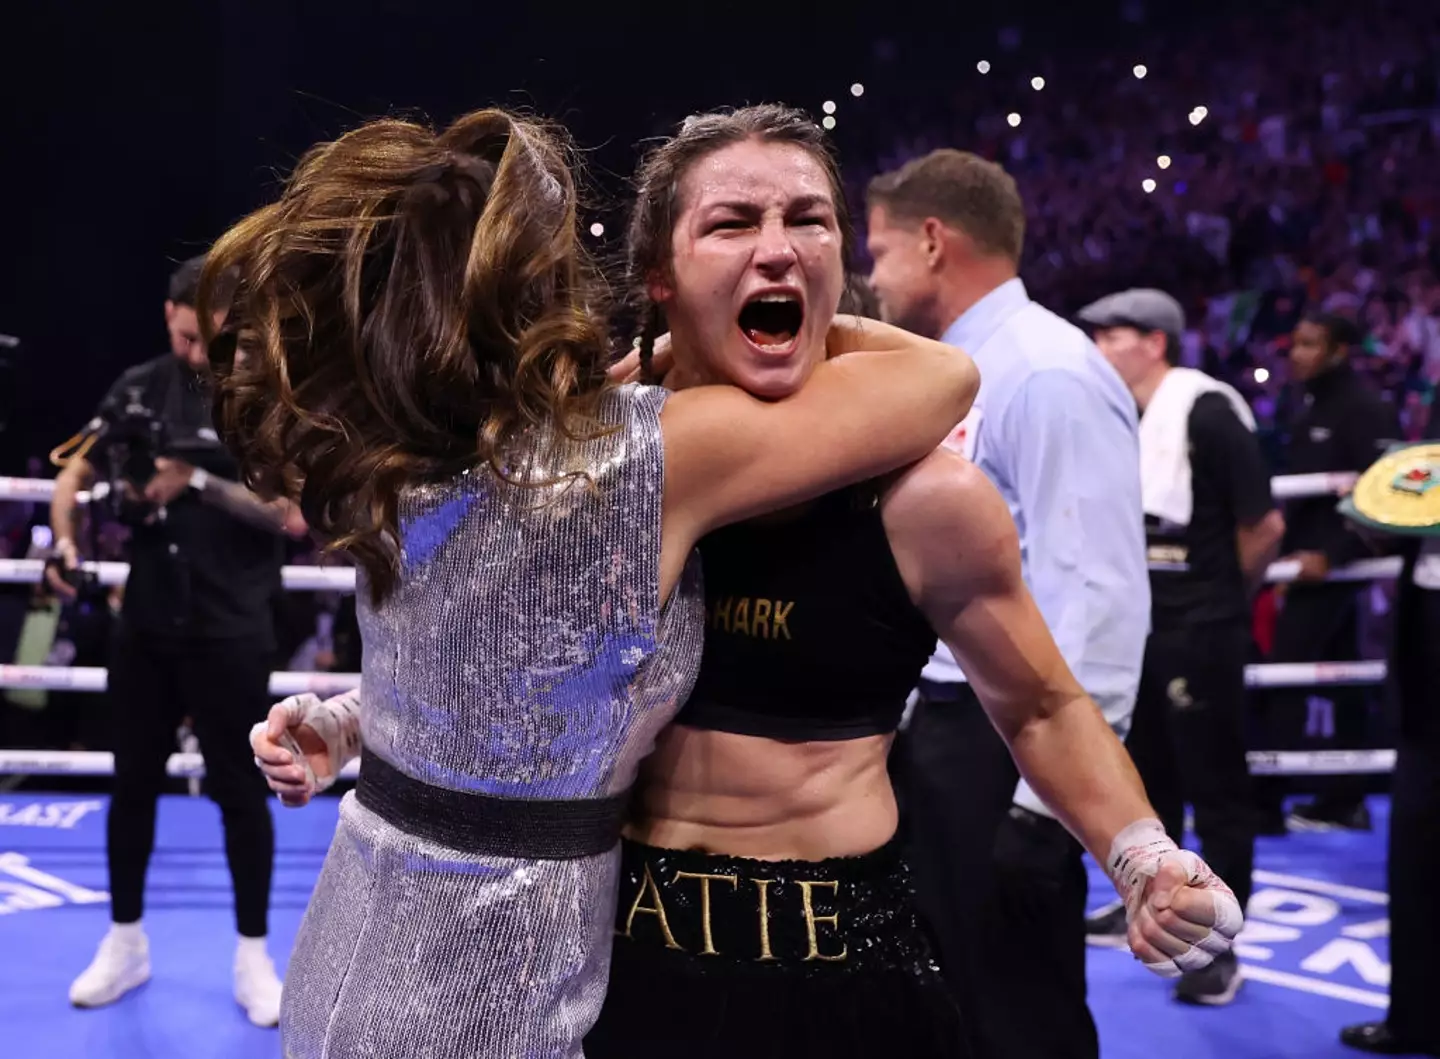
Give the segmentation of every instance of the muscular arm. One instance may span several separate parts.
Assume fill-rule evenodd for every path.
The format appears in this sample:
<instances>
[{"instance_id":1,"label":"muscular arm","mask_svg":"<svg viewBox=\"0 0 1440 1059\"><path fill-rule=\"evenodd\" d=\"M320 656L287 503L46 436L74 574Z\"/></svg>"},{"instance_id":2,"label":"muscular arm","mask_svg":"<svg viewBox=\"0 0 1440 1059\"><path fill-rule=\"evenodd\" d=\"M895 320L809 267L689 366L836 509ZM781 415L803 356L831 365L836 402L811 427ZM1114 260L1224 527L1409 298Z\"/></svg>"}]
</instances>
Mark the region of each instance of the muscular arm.
<instances>
[{"instance_id":1,"label":"muscular arm","mask_svg":"<svg viewBox=\"0 0 1440 1059\"><path fill-rule=\"evenodd\" d=\"M1024 778L1065 825L1102 864L1108 862L1116 836L1135 821L1155 816L1128 754L1093 701L1086 695L1070 671L1022 579L1018 536L1005 503L984 474L960 457L941 450L915 466L894 485L886 499L885 522L900 569L914 598L959 662L997 731L1006 742Z\"/></svg>"},{"instance_id":2,"label":"muscular arm","mask_svg":"<svg viewBox=\"0 0 1440 1059\"><path fill-rule=\"evenodd\" d=\"M981 471L942 450L911 469L886 496L885 525L898 564L912 595L961 664L993 725L1005 740L1023 776L1065 826L1108 871L1126 905L1131 949L1148 968L1168 978L1204 966L1229 947L1244 920L1233 894L1195 854L1178 850L1156 818L1129 756L1096 705L1082 691L1055 644L1022 579L1017 531L1001 498Z\"/></svg>"}]
</instances>

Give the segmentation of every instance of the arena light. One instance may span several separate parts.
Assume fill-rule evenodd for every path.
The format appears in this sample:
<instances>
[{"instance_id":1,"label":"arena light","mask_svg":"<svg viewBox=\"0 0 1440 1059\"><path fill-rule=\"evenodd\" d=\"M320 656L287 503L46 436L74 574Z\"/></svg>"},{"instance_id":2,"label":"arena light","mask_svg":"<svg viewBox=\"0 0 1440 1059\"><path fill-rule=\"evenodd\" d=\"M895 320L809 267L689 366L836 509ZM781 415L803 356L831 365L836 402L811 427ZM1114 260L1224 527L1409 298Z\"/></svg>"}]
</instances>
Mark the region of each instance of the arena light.
<instances>
[{"instance_id":1,"label":"arena light","mask_svg":"<svg viewBox=\"0 0 1440 1059\"><path fill-rule=\"evenodd\" d=\"M603 224L599 222L596 222L591 225L589 230L591 235L598 238L604 235L605 229Z\"/></svg>"},{"instance_id":2,"label":"arena light","mask_svg":"<svg viewBox=\"0 0 1440 1059\"><path fill-rule=\"evenodd\" d=\"M1256 368L1254 374L1255 381L1260 384L1264 384L1269 381L1270 375L1268 369L1264 368Z\"/></svg>"},{"instance_id":3,"label":"arena light","mask_svg":"<svg viewBox=\"0 0 1440 1059\"><path fill-rule=\"evenodd\" d=\"M1208 115L1208 109L1203 106L1198 106L1192 110L1189 116L1190 123L1197 127Z\"/></svg>"},{"instance_id":4,"label":"arena light","mask_svg":"<svg viewBox=\"0 0 1440 1059\"><path fill-rule=\"evenodd\" d=\"M860 98L864 93L864 85L858 82L856 82L850 86L850 92L853 97Z\"/></svg>"},{"instance_id":5,"label":"arena light","mask_svg":"<svg viewBox=\"0 0 1440 1059\"><path fill-rule=\"evenodd\" d=\"M1039 91L1043 89L1045 85L1045 78L1037 76L1031 79L1031 86L1035 91Z\"/></svg>"},{"instance_id":6,"label":"arena light","mask_svg":"<svg viewBox=\"0 0 1440 1059\"><path fill-rule=\"evenodd\" d=\"M982 60L977 63L977 71L982 75L990 73L991 65L987 60Z\"/></svg>"},{"instance_id":7,"label":"arena light","mask_svg":"<svg viewBox=\"0 0 1440 1059\"><path fill-rule=\"evenodd\" d=\"M1149 194L1155 192L1157 185L1155 179L1147 178L1142 182L1142 187L1145 193Z\"/></svg>"},{"instance_id":8,"label":"arena light","mask_svg":"<svg viewBox=\"0 0 1440 1059\"><path fill-rule=\"evenodd\" d=\"M827 130L834 130L837 124L836 120L833 116L827 115L822 120L822 126Z\"/></svg>"},{"instance_id":9,"label":"arena light","mask_svg":"<svg viewBox=\"0 0 1440 1059\"><path fill-rule=\"evenodd\" d=\"M1157 159L1157 166L1162 170L1167 169L1171 166L1172 160L1170 156L1162 154Z\"/></svg>"},{"instance_id":10,"label":"arena light","mask_svg":"<svg viewBox=\"0 0 1440 1059\"><path fill-rule=\"evenodd\" d=\"M1022 119L1020 113L1011 112L1006 119L1008 124L1013 128L1018 127L1021 123Z\"/></svg>"},{"instance_id":11,"label":"arena light","mask_svg":"<svg viewBox=\"0 0 1440 1059\"><path fill-rule=\"evenodd\" d=\"M1144 79L1149 71L1144 64L1136 64L1133 69L1133 74L1136 79Z\"/></svg>"},{"instance_id":12,"label":"arena light","mask_svg":"<svg viewBox=\"0 0 1440 1059\"><path fill-rule=\"evenodd\" d=\"M825 114L832 115L837 111L837 104L833 101L827 100L822 103L822 109Z\"/></svg>"}]
</instances>

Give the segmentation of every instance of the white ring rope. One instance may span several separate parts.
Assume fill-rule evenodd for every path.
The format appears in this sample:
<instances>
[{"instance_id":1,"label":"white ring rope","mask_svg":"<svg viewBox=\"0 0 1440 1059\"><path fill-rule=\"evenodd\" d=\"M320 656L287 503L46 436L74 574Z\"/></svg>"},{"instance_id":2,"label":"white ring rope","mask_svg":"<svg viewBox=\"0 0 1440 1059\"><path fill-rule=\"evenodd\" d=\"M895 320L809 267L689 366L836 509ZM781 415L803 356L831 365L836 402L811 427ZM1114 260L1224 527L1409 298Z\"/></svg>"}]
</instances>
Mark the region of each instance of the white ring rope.
<instances>
[{"instance_id":1,"label":"white ring rope","mask_svg":"<svg viewBox=\"0 0 1440 1059\"><path fill-rule=\"evenodd\" d=\"M1329 495L1342 496L1351 489L1359 475L1351 472L1275 476L1271 481L1272 495L1277 500ZM50 479L33 479L0 477L0 501L45 502L53 496L54 481ZM97 495L103 495L104 482L96 489ZM80 497L88 498L88 494L80 493Z\"/></svg>"},{"instance_id":2,"label":"white ring rope","mask_svg":"<svg viewBox=\"0 0 1440 1059\"><path fill-rule=\"evenodd\" d=\"M1246 686L1253 688L1352 686L1383 684L1386 676L1386 663L1382 661L1353 661L1348 662L1292 663L1266 663L1247 665ZM0 689L20 689L80 692L102 692L106 690L107 670L100 667L61 667L0 665ZM359 673L275 672L270 675L269 693L281 697L309 692L325 698L359 686L361 677Z\"/></svg>"},{"instance_id":3,"label":"white ring rope","mask_svg":"<svg viewBox=\"0 0 1440 1059\"><path fill-rule=\"evenodd\" d=\"M1272 497L1277 500L1282 500L1332 495L1341 496L1348 494L1353 488L1359 476L1358 472L1325 472L1319 473L1284 475L1271 478Z\"/></svg>"},{"instance_id":4,"label":"white ring rope","mask_svg":"<svg viewBox=\"0 0 1440 1059\"><path fill-rule=\"evenodd\" d=\"M355 570L349 567L285 566L281 572L286 591L355 592ZM1397 556L1362 560L1331 571L1325 580L1335 582L1356 582L1391 579L1399 576L1403 564ZM37 583L43 578L44 560L0 560L0 583ZM87 563L82 566L87 571L97 573L102 584L108 586L124 584L128 573L128 564L115 562ZM1265 577L1268 583L1289 583L1296 580L1299 569L1298 560L1272 562ZM1152 564L1151 569L1183 569L1173 564Z\"/></svg>"},{"instance_id":5,"label":"white ring rope","mask_svg":"<svg viewBox=\"0 0 1440 1059\"><path fill-rule=\"evenodd\" d=\"M282 570L283 587L288 591L311 591L353 593L355 589L355 570L350 567L285 566ZM44 560L0 560L0 583L37 583L43 578ZM106 586L123 585L128 577L129 564L114 562L87 562L82 565L85 571L97 574L99 582Z\"/></svg>"},{"instance_id":6,"label":"white ring rope","mask_svg":"<svg viewBox=\"0 0 1440 1059\"><path fill-rule=\"evenodd\" d=\"M110 752L74 751L0 750L0 775L112 776L114 771L113 756ZM204 763L201 753L176 753L169 757L166 767L167 776L180 778L198 778L204 775ZM358 761L347 764L341 771L341 778L353 780L358 774Z\"/></svg>"},{"instance_id":7,"label":"white ring rope","mask_svg":"<svg viewBox=\"0 0 1440 1059\"><path fill-rule=\"evenodd\" d=\"M63 667L0 665L0 689L22 689L79 692L105 692L107 685L107 669L100 667ZM295 672L275 672L270 675L269 693L279 698L297 694L312 693L322 698L328 698L359 686L361 678L359 673Z\"/></svg>"}]
</instances>

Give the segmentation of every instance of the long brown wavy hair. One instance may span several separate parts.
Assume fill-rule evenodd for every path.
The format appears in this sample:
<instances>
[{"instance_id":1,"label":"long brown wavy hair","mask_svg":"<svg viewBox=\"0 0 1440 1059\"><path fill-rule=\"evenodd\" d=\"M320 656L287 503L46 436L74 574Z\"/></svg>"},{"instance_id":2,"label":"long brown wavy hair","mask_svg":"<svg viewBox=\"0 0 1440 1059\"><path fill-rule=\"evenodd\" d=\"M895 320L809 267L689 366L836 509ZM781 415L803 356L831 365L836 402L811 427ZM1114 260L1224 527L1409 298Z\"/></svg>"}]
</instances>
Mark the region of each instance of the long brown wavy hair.
<instances>
[{"instance_id":1,"label":"long brown wavy hair","mask_svg":"<svg viewBox=\"0 0 1440 1059\"><path fill-rule=\"evenodd\" d=\"M466 115L441 132L404 120L378 120L314 148L300 162L278 200L237 223L211 248L202 280L200 319L208 323L230 275L235 289L220 334L207 336L216 380L216 426L239 461L246 483L262 495L297 500L312 530L330 549L346 551L364 568L375 603L393 592L399 572L399 498L402 488L487 464L503 479L506 452L522 430L549 423L568 439L588 439L606 431L595 419L608 355L597 280L577 233L577 192L568 137L551 127L492 108Z\"/></svg>"}]
</instances>

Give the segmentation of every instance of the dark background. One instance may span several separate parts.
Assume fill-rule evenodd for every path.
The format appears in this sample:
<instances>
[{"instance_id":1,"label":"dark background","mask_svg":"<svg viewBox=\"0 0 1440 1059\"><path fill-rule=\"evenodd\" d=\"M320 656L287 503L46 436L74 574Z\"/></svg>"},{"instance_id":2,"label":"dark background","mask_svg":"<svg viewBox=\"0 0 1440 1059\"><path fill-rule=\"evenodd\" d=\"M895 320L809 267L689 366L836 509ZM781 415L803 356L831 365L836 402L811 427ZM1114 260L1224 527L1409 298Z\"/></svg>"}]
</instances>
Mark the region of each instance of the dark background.
<instances>
[{"instance_id":1,"label":"dark background","mask_svg":"<svg viewBox=\"0 0 1440 1059\"><path fill-rule=\"evenodd\" d=\"M889 109L934 83L952 89L957 72L1000 50L1000 30L1020 30L1019 45L1040 57L1086 40L1139 31L1140 1L796 5L783 3L579 5L395 2L388 0L220 0L104 5L65 0L6 11L8 54L3 62L0 168L7 208L0 289L0 331L23 339L10 374L0 373L0 415L10 405L10 426L0 434L0 473L23 473L24 457L47 451L79 427L120 369L166 350L162 311L166 276L178 261L204 250L226 225L274 194L278 181L303 149L372 116L405 112L442 123L467 110L489 104L527 107L565 122L589 156L593 210L608 230L596 249L614 253L636 147L690 113L719 105L778 100L818 112L825 98L841 104L836 139L843 158L865 150L865 136L884 132ZM1199 8L1192 3L1150 1L1149 34L1161 17L1173 27ZM848 94L854 80L867 86L859 101Z\"/></svg>"}]
</instances>

